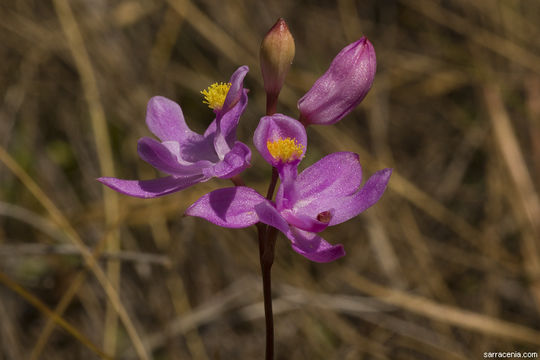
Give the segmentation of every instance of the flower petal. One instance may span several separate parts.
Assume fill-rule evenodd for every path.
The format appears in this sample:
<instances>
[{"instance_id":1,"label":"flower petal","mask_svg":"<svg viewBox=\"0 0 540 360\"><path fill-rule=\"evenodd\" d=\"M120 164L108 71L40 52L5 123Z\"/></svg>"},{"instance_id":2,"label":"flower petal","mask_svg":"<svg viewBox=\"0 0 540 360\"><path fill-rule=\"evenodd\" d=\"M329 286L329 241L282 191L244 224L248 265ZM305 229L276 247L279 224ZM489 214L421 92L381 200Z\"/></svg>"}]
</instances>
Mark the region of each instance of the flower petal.
<instances>
[{"instance_id":1,"label":"flower petal","mask_svg":"<svg viewBox=\"0 0 540 360\"><path fill-rule=\"evenodd\" d=\"M301 114L301 119L304 124L316 124L329 125L339 121L361 102L371 87L376 71L376 56L372 45L367 38L363 37L357 41L345 47L333 60L327 72L316 81L312 87L298 102L298 108Z\"/></svg>"},{"instance_id":2,"label":"flower petal","mask_svg":"<svg viewBox=\"0 0 540 360\"><path fill-rule=\"evenodd\" d=\"M254 209L257 204L267 201L264 197L251 188L238 186L240 187L223 188L216 190L204 195L186 210L186 215L201 217L219 226L230 228L243 228L253 225L259 221L257 214Z\"/></svg>"},{"instance_id":3,"label":"flower petal","mask_svg":"<svg viewBox=\"0 0 540 360\"><path fill-rule=\"evenodd\" d=\"M218 114L218 117L224 113L228 112L240 99L244 92L243 85L243 81L246 75L249 70L248 66L244 65L239 67L231 76L230 80L231 86L229 89L222 108Z\"/></svg>"},{"instance_id":4,"label":"flower petal","mask_svg":"<svg viewBox=\"0 0 540 360\"><path fill-rule=\"evenodd\" d=\"M289 226L287 222L269 201L265 201L255 205L255 210L259 218L259 221L268 225L275 227L287 236L291 240L293 249L300 254L313 261L320 262L329 262L345 255L342 244L334 246L328 243L315 233L301 230L293 226Z\"/></svg>"},{"instance_id":5,"label":"flower petal","mask_svg":"<svg viewBox=\"0 0 540 360\"><path fill-rule=\"evenodd\" d=\"M158 197L182 190L188 187L201 182L207 181L209 179L201 175L178 178L171 176L149 180L126 180L109 177L103 177L96 179L114 190L126 195L141 198L153 198Z\"/></svg>"},{"instance_id":6,"label":"flower petal","mask_svg":"<svg viewBox=\"0 0 540 360\"><path fill-rule=\"evenodd\" d=\"M296 212L304 214L311 217L317 217L317 215L329 210L333 210L333 215L329 223L329 227L346 221L356 216L370 207L378 201L383 194L385 190L391 174L392 169L383 169L369 178L364 187L354 194L342 197L336 197L332 196L319 198L315 201L302 205L301 209L296 207L299 205L295 205Z\"/></svg>"},{"instance_id":7,"label":"flower petal","mask_svg":"<svg viewBox=\"0 0 540 360\"><path fill-rule=\"evenodd\" d=\"M247 90L244 89L240 99L230 110L223 114L220 119L216 118L216 123L219 128L215 131L214 144L215 150L218 156L222 157L233 147L236 140L236 129L238 125L240 117L246 108L248 101Z\"/></svg>"},{"instance_id":8,"label":"flower petal","mask_svg":"<svg viewBox=\"0 0 540 360\"><path fill-rule=\"evenodd\" d=\"M241 142L237 141L234 145L232 149L225 155L224 159L216 164L213 168L213 176L226 179L230 178L240 173L248 167L250 166L251 154L249 147Z\"/></svg>"},{"instance_id":9,"label":"flower petal","mask_svg":"<svg viewBox=\"0 0 540 360\"><path fill-rule=\"evenodd\" d=\"M322 231L329 226L329 222L333 214L333 209L328 210L324 213L328 213L328 221L324 222L318 220L316 216L310 216L305 214L299 213L295 213L292 211L287 209L280 212L284 218L290 225L306 231L317 233Z\"/></svg>"},{"instance_id":10,"label":"flower petal","mask_svg":"<svg viewBox=\"0 0 540 360\"><path fill-rule=\"evenodd\" d=\"M294 205L295 210L302 208L313 202L320 202L320 199L333 198L338 198L350 195L356 192L360 187L362 179L362 171L357 154L350 152L337 152L326 156L309 167L297 176L295 186L297 190L297 197L298 201Z\"/></svg>"},{"instance_id":11,"label":"flower petal","mask_svg":"<svg viewBox=\"0 0 540 360\"><path fill-rule=\"evenodd\" d=\"M208 137L206 138L198 134L194 134L185 137L183 141L179 142L180 146L180 156L183 161L192 162L196 162L202 160L207 160L216 163L220 160L214 149L213 137Z\"/></svg>"},{"instance_id":12,"label":"flower petal","mask_svg":"<svg viewBox=\"0 0 540 360\"><path fill-rule=\"evenodd\" d=\"M285 234L289 231L289 225L287 222L270 202L271 201L265 201L260 203L255 206L255 210L259 218L259 221L265 224L272 226L276 228Z\"/></svg>"},{"instance_id":13,"label":"flower petal","mask_svg":"<svg viewBox=\"0 0 540 360\"><path fill-rule=\"evenodd\" d=\"M203 169L210 167L214 165L212 162L205 160L198 161L194 163L179 163L177 156L170 151L172 140L167 146L151 138L145 137L138 140L138 152L140 157L155 168L169 174L179 176L188 176L199 175L203 173Z\"/></svg>"},{"instance_id":14,"label":"flower petal","mask_svg":"<svg viewBox=\"0 0 540 360\"><path fill-rule=\"evenodd\" d=\"M382 196L386 188L392 172L392 169L388 168L379 171L372 175L360 191L355 194L345 198L343 198L335 204L335 213L329 224L332 226L346 221L356 216L376 203Z\"/></svg>"},{"instance_id":15,"label":"flower petal","mask_svg":"<svg viewBox=\"0 0 540 360\"><path fill-rule=\"evenodd\" d=\"M303 154L296 161L292 161L289 163L298 163L304 155L307 147L307 136L304 126L298 121L282 114L274 114L274 115L262 117L256 130L255 131L253 139L255 146L265 160L274 167L278 167L282 164L278 159L274 158L270 153L268 149L268 142L273 142L282 139L289 138L295 140L297 144L303 146Z\"/></svg>"},{"instance_id":16,"label":"flower petal","mask_svg":"<svg viewBox=\"0 0 540 360\"><path fill-rule=\"evenodd\" d=\"M291 241L293 250L312 261L322 263L330 262L346 255L342 244L332 245L321 237L314 233L301 230L291 226L289 231L286 235Z\"/></svg>"},{"instance_id":17,"label":"flower petal","mask_svg":"<svg viewBox=\"0 0 540 360\"><path fill-rule=\"evenodd\" d=\"M185 121L180 107L178 104L171 100L161 96L155 96L150 99L147 106L146 122L149 129L152 133L162 141L166 141L170 140L177 141L182 141L185 137L196 133L190 130Z\"/></svg>"},{"instance_id":18,"label":"flower petal","mask_svg":"<svg viewBox=\"0 0 540 360\"><path fill-rule=\"evenodd\" d=\"M309 198L309 201L302 199L296 202L294 206L293 211L298 214L303 214L309 217L315 218L319 215L328 211L334 211L328 225L331 226L344 222L356 216L377 202L385 191L392 169L384 169L374 174L358 192L345 196L326 194Z\"/></svg>"},{"instance_id":19,"label":"flower petal","mask_svg":"<svg viewBox=\"0 0 540 360\"><path fill-rule=\"evenodd\" d=\"M277 209L281 211L285 209L292 209L296 202L297 202L298 196L296 181L298 174L297 164L285 164L277 168L278 169L280 181L280 184L277 191L275 200Z\"/></svg>"}]
</instances>

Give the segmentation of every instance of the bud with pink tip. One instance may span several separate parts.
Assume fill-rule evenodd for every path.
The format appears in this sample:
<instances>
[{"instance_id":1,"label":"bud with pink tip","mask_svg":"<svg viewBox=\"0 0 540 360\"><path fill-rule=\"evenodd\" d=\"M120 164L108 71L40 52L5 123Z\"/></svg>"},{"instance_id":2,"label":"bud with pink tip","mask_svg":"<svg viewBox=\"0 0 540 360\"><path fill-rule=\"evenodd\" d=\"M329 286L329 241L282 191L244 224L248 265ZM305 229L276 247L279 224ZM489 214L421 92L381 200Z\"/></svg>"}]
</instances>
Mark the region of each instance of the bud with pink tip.
<instances>
[{"instance_id":1,"label":"bud with pink tip","mask_svg":"<svg viewBox=\"0 0 540 360\"><path fill-rule=\"evenodd\" d=\"M267 94L268 103L268 107L273 107L273 112L275 112L275 106L286 76L291 65L295 54L295 43L286 23L281 17L269 31L263 40L260 51L260 61L265 90Z\"/></svg>"}]
</instances>

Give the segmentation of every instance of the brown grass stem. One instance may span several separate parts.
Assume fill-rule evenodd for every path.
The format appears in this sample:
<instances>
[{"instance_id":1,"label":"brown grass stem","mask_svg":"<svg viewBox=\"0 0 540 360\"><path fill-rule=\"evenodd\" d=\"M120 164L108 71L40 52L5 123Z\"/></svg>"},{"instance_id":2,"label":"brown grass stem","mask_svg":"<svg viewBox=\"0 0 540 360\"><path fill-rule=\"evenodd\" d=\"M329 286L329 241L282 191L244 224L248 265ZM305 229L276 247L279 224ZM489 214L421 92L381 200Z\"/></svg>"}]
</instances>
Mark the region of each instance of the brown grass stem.
<instances>
[{"instance_id":1,"label":"brown grass stem","mask_svg":"<svg viewBox=\"0 0 540 360\"><path fill-rule=\"evenodd\" d=\"M0 273L0 282L10 289L18 294L33 306L48 317L74 337L86 347L98 355L101 359L114 359L101 350L91 341L61 317L50 309L41 301L18 284L1 272Z\"/></svg>"},{"instance_id":2,"label":"brown grass stem","mask_svg":"<svg viewBox=\"0 0 540 360\"><path fill-rule=\"evenodd\" d=\"M17 163L1 146L0 148L0 161L4 163L10 170L25 186L43 206L52 218L55 223L65 232L67 236L79 250L86 263L91 270L102 287L119 315L134 346L138 354L141 359L150 359L137 332L133 323L123 305L117 292L114 288L90 251L86 246L80 236L67 219L51 200L38 185Z\"/></svg>"},{"instance_id":3,"label":"brown grass stem","mask_svg":"<svg viewBox=\"0 0 540 360\"><path fill-rule=\"evenodd\" d=\"M76 19L68 0L55 0L53 3L64 34L68 40L68 44L81 80L81 84L89 112L96 149L101 173L107 176L114 176L114 168L111 144L103 107L101 101L95 73ZM118 329L118 317L113 305L108 302L105 317L105 330L103 335L104 347L106 351L114 355L115 353ZM119 207L118 202L118 194L104 187L103 188L105 222L107 227L118 222ZM107 262L107 275L113 287L119 290L120 280L120 271L121 263L114 259ZM120 250L120 233L116 230L110 232L107 241L107 249L112 252Z\"/></svg>"}]
</instances>

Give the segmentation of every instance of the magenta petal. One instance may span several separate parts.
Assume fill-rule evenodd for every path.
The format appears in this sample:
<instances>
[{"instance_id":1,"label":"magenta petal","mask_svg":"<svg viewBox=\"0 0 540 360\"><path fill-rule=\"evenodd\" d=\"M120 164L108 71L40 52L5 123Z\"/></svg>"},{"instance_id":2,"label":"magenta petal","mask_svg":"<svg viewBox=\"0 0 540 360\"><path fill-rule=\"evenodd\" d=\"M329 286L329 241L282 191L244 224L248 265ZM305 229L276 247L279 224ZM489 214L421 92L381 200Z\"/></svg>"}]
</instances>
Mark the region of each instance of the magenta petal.
<instances>
[{"instance_id":1,"label":"magenta petal","mask_svg":"<svg viewBox=\"0 0 540 360\"><path fill-rule=\"evenodd\" d=\"M162 141L174 140L175 141L181 141L187 136L194 134L189 128L185 122L180 106L178 104L171 100L161 96L155 96L150 99L147 106L146 122L150 131Z\"/></svg>"},{"instance_id":2,"label":"magenta petal","mask_svg":"<svg viewBox=\"0 0 540 360\"><path fill-rule=\"evenodd\" d=\"M213 168L213 176L227 179L232 177L238 174L250 166L251 154L249 147L241 142L237 141L234 145L232 149L225 155L224 159L216 164Z\"/></svg>"},{"instance_id":3,"label":"magenta petal","mask_svg":"<svg viewBox=\"0 0 540 360\"><path fill-rule=\"evenodd\" d=\"M342 244L332 245L321 237L314 233L303 231L297 228L291 227L289 232L285 235L291 240L293 250L312 261L323 263L330 262L342 257L346 254Z\"/></svg>"},{"instance_id":4,"label":"magenta petal","mask_svg":"<svg viewBox=\"0 0 540 360\"><path fill-rule=\"evenodd\" d=\"M276 209L269 201L264 201L255 206L255 210L259 218L259 221L263 223L271 226L276 228L282 232L286 234L289 230L289 225L287 222Z\"/></svg>"},{"instance_id":5,"label":"magenta petal","mask_svg":"<svg viewBox=\"0 0 540 360\"><path fill-rule=\"evenodd\" d=\"M186 210L186 215L201 217L219 226L230 228L243 228L253 225L259 221L258 217L254 209L256 205L267 200L250 187L238 187L224 188L216 190L204 195Z\"/></svg>"},{"instance_id":6,"label":"magenta petal","mask_svg":"<svg viewBox=\"0 0 540 360\"><path fill-rule=\"evenodd\" d=\"M215 132L214 145L217 154L222 156L228 152L233 147L236 140L236 129L238 125L240 117L246 108L248 100L247 92L244 88L240 100L228 112L224 113L217 123L219 126L219 131Z\"/></svg>"},{"instance_id":7,"label":"magenta petal","mask_svg":"<svg viewBox=\"0 0 540 360\"><path fill-rule=\"evenodd\" d=\"M280 181L280 185L277 192L276 197L276 205L279 210L286 209L291 209L295 204L298 198L298 187L296 181L298 170L297 168L298 164L283 164L278 166L278 170Z\"/></svg>"},{"instance_id":8,"label":"magenta petal","mask_svg":"<svg viewBox=\"0 0 540 360\"><path fill-rule=\"evenodd\" d=\"M247 66L240 66L230 78L231 87L230 87L222 109L216 113L216 118L208 127L204 134L204 137L208 137L217 131L217 120L219 120L234 107L236 107L238 102L242 102L238 110L242 109L240 113L244 111L248 99L243 97L247 95L248 90L243 88L243 81L249 69ZM225 121L227 123L237 121L239 120L233 117ZM228 140L229 138L229 131L225 129L223 132ZM231 125L225 125L226 128L231 128ZM232 142L228 144L232 147ZM237 128L235 124L234 129ZM235 138L231 141L234 142Z\"/></svg>"},{"instance_id":9,"label":"magenta petal","mask_svg":"<svg viewBox=\"0 0 540 360\"><path fill-rule=\"evenodd\" d=\"M149 180L126 180L109 177L103 177L96 179L114 190L126 195L141 198L153 198L158 197L182 190L188 187L201 182L207 181L209 179L201 175L197 175L197 176L178 178L171 176Z\"/></svg>"},{"instance_id":10,"label":"magenta petal","mask_svg":"<svg viewBox=\"0 0 540 360\"><path fill-rule=\"evenodd\" d=\"M243 86L243 81L245 77L249 70L249 67L244 65L238 68L231 76L230 80L231 86L228 92L222 108L218 114L217 113L218 117L224 113L229 111L240 99L244 91Z\"/></svg>"},{"instance_id":11,"label":"magenta petal","mask_svg":"<svg viewBox=\"0 0 540 360\"><path fill-rule=\"evenodd\" d=\"M248 90L243 88L243 81L249 69L247 66L242 66L233 73L230 80L231 86L228 92L225 100L222 109L217 112L215 121L209 127L205 133L205 137L212 132L209 128L215 128L214 133L214 144L215 150L221 160L230 151L236 140L236 130L239 120L247 105L248 99Z\"/></svg>"},{"instance_id":12,"label":"magenta petal","mask_svg":"<svg viewBox=\"0 0 540 360\"><path fill-rule=\"evenodd\" d=\"M356 216L376 203L382 196L386 188L392 172L392 169L387 168L379 171L370 177L362 189L357 193L344 198L337 199L332 202L325 202L327 207L333 207L335 211L334 215L330 222L331 226L344 222Z\"/></svg>"},{"instance_id":13,"label":"magenta petal","mask_svg":"<svg viewBox=\"0 0 540 360\"><path fill-rule=\"evenodd\" d=\"M327 210L329 220L325 222L318 221L316 216L310 216L305 214L299 213L295 213L290 210L285 210L281 211L281 214L284 218L290 225L306 231L317 233L322 231L329 226L329 221L333 214L333 209Z\"/></svg>"},{"instance_id":14,"label":"magenta petal","mask_svg":"<svg viewBox=\"0 0 540 360\"><path fill-rule=\"evenodd\" d=\"M219 158L214 148L213 138L211 137L205 138L198 134L195 134L191 136L187 136L184 140L180 142L180 156L183 161L191 162L193 163L202 160L207 160L215 163L219 161Z\"/></svg>"},{"instance_id":15,"label":"magenta petal","mask_svg":"<svg viewBox=\"0 0 540 360\"><path fill-rule=\"evenodd\" d=\"M215 133L217 129L217 122L215 118L210 124L205 131L203 135L205 138L209 138L213 139L215 135Z\"/></svg>"},{"instance_id":16,"label":"magenta petal","mask_svg":"<svg viewBox=\"0 0 540 360\"><path fill-rule=\"evenodd\" d=\"M309 202L322 197L341 197L354 193L359 189L362 179L362 169L360 164L358 155L351 152L337 152L326 156L307 168L299 174L297 178L298 196L305 202Z\"/></svg>"},{"instance_id":17,"label":"magenta petal","mask_svg":"<svg viewBox=\"0 0 540 360\"><path fill-rule=\"evenodd\" d=\"M145 137L138 140L138 152L140 157L155 168L169 174L183 177L188 176L199 175L203 173L203 169L214 165L212 162L205 160L200 161L188 165L179 163L177 156L170 151L171 146L169 141L167 146L153 139Z\"/></svg>"},{"instance_id":18,"label":"magenta petal","mask_svg":"<svg viewBox=\"0 0 540 360\"><path fill-rule=\"evenodd\" d=\"M359 104L370 89L373 82L376 70L376 57L373 45L363 36L361 39L345 47L333 60L327 72L316 81L312 87L298 102L298 108L301 114L301 118L304 124L318 124L327 125L335 123L340 120Z\"/></svg>"},{"instance_id":19,"label":"magenta petal","mask_svg":"<svg viewBox=\"0 0 540 360\"><path fill-rule=\"evenodd\" d=\"M304 155L307 145L307 136L304 126L298 121L282 114L274 114L274 115L262 117L256 130L255 131L253 140L255 146L264 159L270 164L275 167L281 166L280 162L273 157L268 150L267 142L273 142L280 139L290 138L296 140L298 144L304 146ZM295 162L297 163L300 161L301 157Z\"/></svg>"}]
</instances>

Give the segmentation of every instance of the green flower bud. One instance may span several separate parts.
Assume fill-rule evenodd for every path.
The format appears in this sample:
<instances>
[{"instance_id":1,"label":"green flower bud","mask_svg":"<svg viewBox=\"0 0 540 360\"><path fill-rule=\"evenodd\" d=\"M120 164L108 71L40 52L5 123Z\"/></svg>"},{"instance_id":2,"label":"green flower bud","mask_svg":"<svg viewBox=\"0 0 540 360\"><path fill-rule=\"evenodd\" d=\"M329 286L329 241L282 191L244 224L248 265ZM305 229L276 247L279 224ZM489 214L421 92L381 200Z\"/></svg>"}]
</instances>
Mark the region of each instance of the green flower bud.
<instances>
[{"instance_id":1,"label":"green flower bud","mask_svg":"<svg viewBox=\"0 0 540 360\"><path fill-rule=\"evenodd\" d=\"M264 87L269 101L275 104L276 101L284 82L285 78L294 58L295 50L294 40L285 21L281 17L266 35L262 42L260 52L260 57L261 69L264 83Z\"/></svg>"}]
</instances>

